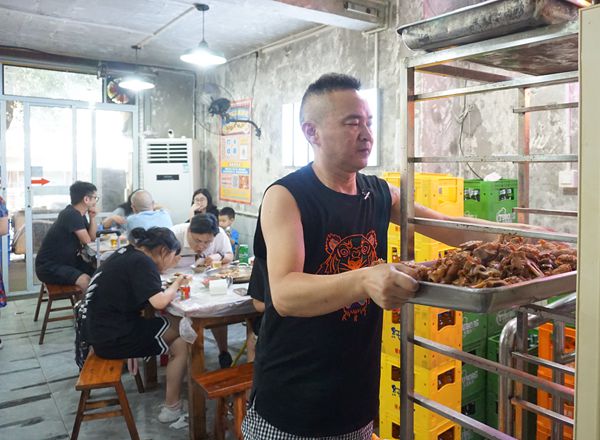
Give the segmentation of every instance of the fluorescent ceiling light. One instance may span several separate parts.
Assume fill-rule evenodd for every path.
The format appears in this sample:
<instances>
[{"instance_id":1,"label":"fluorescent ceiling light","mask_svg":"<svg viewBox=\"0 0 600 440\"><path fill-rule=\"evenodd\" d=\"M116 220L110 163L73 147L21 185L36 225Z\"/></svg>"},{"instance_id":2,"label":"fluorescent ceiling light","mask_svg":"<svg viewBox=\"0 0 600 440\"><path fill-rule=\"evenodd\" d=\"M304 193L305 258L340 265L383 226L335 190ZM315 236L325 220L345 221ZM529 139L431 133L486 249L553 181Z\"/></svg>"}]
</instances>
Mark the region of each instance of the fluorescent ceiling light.
<instances>
[{"instance_id":1,"label":"fluorescent ceiling light","mask_svg":"<svg viewBox=\"0 0 600 440\"><path fill-rule=\"evenodd\" d=\"M210 50L207 43L203 40L198 47L189 50L180 56L180 59L185 62L203 67L215 65L220 65L226 63L226 58L220 53Z\"/></svg>"},{"instance_id":2,"label":"fluorescent ceiling light","mask_svg":"<svg viewBox=\"0 0 600 440\"><path fill-rule=\"evenodd\" d=\"M205 27L204 22L204 13L209 9L209 5L197 3L193 5L197 8L196 9L202 12L202 39L198 46L198 47L189 50L180 56L180 59L185 62L203 67L225 64L226 60L222 53L217 52L210 49L204 37L204 31Z\"/></svg>"},{"instance_id":3,"label":"fluorescent ceiling light","mask_svg":"<svg viewBox=\"0 0 600 440\"><path fill-rule=\"evenodd\" d=\"M156 85L143 75L142 76L139 72L135 72L131 75L129 75L121 79L118 84L121 88L138 92L141 91L151 89ZM135 50L135 57L136 69L137 71L138 52L142 47L135 45L131 48Z\"/></svg>"},{"instance_id":4,"label":"fluorescent ceiling light","mask_svg":"<svg viewBox=\"0 0 600 440\"><path fill-rule=\"evenodd\" d=\"M139 91L151 89L155 87L155 84L144 78L140 76L136 75L131 75L133 76L128 76L124 78L119 82L119 86L122 88L134 91Z\"/></svg>"}]
</instances>

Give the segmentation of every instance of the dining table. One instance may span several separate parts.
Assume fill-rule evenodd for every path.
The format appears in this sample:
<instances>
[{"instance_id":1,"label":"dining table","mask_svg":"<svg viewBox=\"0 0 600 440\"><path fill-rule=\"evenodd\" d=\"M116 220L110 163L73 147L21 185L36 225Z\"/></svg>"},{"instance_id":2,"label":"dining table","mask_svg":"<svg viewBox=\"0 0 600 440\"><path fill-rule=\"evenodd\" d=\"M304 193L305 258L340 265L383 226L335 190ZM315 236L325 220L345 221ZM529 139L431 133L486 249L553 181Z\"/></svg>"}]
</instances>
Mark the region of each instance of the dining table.
<instances>
[{"instance_id":1,"label":"dining table","mask_svg":"<svg viewBox=\"0 0 600 440\"><path fill-rule=\"evenodd\" d=\"M204 282L205 274L194 274L191 267L194 261L183 258L176 268L169 270L163 275L165 279L172 278L176 272L192 275L190 295L189 299L175 298L165 310L172 315L181 317L180 326L180 334L189 344L188 367L187 371L188 383L188 410L189 438L193 440L207 439L206 418L206 402L200 388L192 379L205 371L204 336L204 330L220 326L250 321L260 315L253 306L251 297L247 293L248 284L230 284L227 288L226 292L220 291L216 294L206 287Z\"/></svg>"}]
</instances>

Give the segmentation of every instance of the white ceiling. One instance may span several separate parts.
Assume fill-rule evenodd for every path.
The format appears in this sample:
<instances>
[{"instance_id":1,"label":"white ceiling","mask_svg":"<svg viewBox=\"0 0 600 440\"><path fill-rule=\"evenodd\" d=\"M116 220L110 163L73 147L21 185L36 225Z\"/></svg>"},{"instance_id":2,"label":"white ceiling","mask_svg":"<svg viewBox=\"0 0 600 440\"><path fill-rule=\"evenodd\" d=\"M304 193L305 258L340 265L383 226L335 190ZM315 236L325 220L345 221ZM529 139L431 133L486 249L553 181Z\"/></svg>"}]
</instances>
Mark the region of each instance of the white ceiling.
<instances>
[{"instance_id":1,"label":"white ceiling","mask_svg":"<svg viewBox=\"0 0 600 440\"><path fill-rule=\"evenodd\" d=\"M144 43L138 57L140 64L190 69L189 65L179 60L179 55L198 44L201 39L202 13L193 8L193 0L0 0L0 46L24 48L60 55L106 61L135 62L135 53L131 46ZM204 0L210 7L205 16L205 37L210 47L222 51L227 58L250 52L286 37L326 24L365 28L365 21L355 15L349 18L323 11L324 4L329 2L328 9L335 3L338 9L344 3L337 0L317 1L299 0ZM174 23L161 30L165 25L176 19ZM360 0L369 3L377 0ZM373 27L372 21L368 26Z\"/></svg>"}]
</instances>

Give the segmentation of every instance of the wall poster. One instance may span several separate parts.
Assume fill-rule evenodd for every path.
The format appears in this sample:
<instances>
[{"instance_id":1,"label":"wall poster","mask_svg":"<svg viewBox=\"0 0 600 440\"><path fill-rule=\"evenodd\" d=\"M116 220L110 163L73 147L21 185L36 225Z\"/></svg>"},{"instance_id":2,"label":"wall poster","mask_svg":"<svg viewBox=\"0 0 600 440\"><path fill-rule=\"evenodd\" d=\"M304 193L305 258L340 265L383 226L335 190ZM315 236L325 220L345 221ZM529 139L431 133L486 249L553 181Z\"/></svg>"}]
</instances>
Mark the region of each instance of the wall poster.
<instances>
[{"instance_id":1,"label":"wall poster","mask_svg":"<svg viewBox=\"0 0 600 440\"><path fill-rule=\"evenodd\" d=\"M221 200L247 204L251 203L252 132L252 125L242 122L234 122L223 125L221 129L219 156L219 195ZM246 99L232 102L228 112L232 119L251 119L252 99Z\"/></svg>"}]
</instances>

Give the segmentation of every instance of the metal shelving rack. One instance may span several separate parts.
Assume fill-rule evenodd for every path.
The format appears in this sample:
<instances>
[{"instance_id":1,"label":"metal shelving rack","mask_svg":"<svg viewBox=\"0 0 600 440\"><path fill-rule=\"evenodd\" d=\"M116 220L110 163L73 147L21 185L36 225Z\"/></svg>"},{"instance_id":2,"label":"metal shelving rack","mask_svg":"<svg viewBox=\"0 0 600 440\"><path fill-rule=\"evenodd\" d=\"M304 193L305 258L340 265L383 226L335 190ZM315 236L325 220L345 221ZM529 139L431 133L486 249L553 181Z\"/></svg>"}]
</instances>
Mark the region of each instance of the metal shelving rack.
<instances>
[{"instance_id":1,"label":"metal shelving rack","mask_svg":"<svg viewBox=\"0 0 600 440\"><path fill-rule=\"evenodd\" d=\"M578 80L577 50L578 22L554 25L443 50L405 58L400 73L401 155L401 244L410 243L408 224L431 225L488 232L515 233L522 236L555 240L574 243L577 239L576 235L520 231L509 228L478 226L461 223L434 221L414 217L414 163L511 162L518 164L520 220L525 222L529 213L575 216L573 211L542 210L529 208L529 163L577 162L577 155L530 154L528 136L528 114L534 111L576 107L575 103L530 107L526 97L526 88L574 82ZM406 303L401 310L401 368L400 437L404 440L413 439L413 407L415 403L473 430L484 437L494 439L514 439L501 431L512 432L511 404L529 411L548 416L554 421L553 438L562 439L562 424L573 426L573 420L562 415L562 401L573 401L573 389L522 372L525 363L543 364L553 369L555 381L562 381L562 375L575 373L560 364L527 358L527 335L532 313L539 317L538 322L553 320L555 324L555 355L563 358L561 332L565 322L574 323L572 313L562 314L552 309L525 307L519 309L516 320L516 339L517 353L509 352L510 360L514 360L514 368L474 356L414 335L413 303ZM415 102L503 90L519 89L518 107L513 110L519 116L520 151L515 155L448 157L414 156ZM503 409L500 401L499 431L485 425L422 396L414 393L414 348L415 344L500 374L501 383L507 388L515 380L514 396L503 395L509 410ZM535 74L535 59L527 66L528 76L509 77L469 68L456 67L445 63L460 61L491 65L498 54L514 54L538 49L560 58L566 51L575 52L575 62L566 63L561 59L540 61L541 74ZM478 81L480 84L448 90L415 94L415 72L443 75ZM542 389L554 395L553 411L548 411L523 400L522 384ZM402 245L401 260L409 260L408 246ZM524 423L521 435L525 435Z\"/></svg>"}]
</instances>

